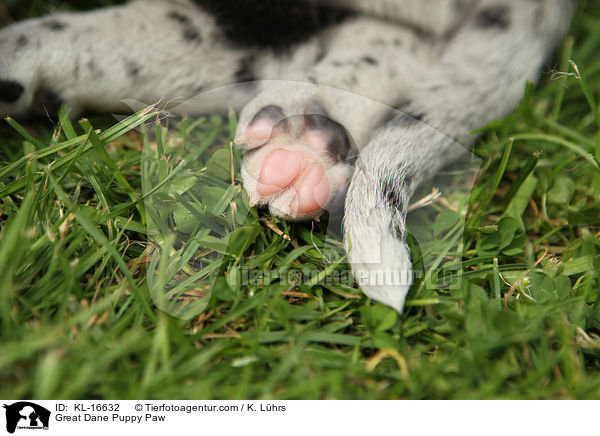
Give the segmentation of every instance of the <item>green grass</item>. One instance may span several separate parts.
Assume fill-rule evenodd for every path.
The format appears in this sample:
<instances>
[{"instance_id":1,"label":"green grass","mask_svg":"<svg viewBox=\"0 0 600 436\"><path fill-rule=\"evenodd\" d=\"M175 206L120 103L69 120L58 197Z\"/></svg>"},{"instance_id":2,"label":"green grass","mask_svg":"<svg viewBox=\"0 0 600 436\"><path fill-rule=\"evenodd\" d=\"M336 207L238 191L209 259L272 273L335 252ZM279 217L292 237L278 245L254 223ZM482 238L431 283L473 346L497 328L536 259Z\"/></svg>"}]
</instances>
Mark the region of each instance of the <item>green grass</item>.
<instances>
[{"instance_id":1,"label":"green grass","mask_svg":"<svg viewBox=\"0 0 600 436\"><path fill-rule=\"evenodd\" d=\"M152 112L136 114L119 123L104 117L73 123L63 114L54 126L47 120L20 124L8 119L0 128L0 398L325 398L350 399L391 398L600 398L600 153L598 99L600 87L600 0L581 1L572 32L556 56L556 70L572 74L552 78L548 73L535 91L527 87L523 103L506 119L490 124L476 151L484 164L470 198L460 260L438 235L457 236L455 213L443 202L413 213L418 217L432 215L431 233L416 239L435 241L419 247L445 262L424 262L414 253L416 269L430 282L443 284L449 273L463 272L461 286L432 287L419 280L411 290L404 315L368 300L351 284L336 284L329 279L348 269L340 242L325 238L326 223L287 223L249 206L240 185L238 152L229 148L236 116L170 120L170 130L155 125ZM263 280L254 283L238 279L245 270L261 273ZM193 317L184 321L158 309L151 294L161 306ZM176 299L159 299L162 287L170 288ZM175 239L166 229L175 228Z\"/></svg>"}]
</instances>

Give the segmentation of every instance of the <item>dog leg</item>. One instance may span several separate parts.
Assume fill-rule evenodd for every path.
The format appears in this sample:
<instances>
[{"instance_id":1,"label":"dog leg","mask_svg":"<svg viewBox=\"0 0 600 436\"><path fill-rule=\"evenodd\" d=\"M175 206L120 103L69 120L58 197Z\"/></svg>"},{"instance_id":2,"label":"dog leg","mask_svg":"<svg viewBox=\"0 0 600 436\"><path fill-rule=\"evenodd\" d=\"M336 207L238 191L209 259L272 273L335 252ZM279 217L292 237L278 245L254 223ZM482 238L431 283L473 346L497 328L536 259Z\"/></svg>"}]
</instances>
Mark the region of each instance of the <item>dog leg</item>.
<instances>
[{"instance_id":1,"label":"dog leg","mask_svg":"<svg viewBox=\"0 0 600 436\"><path fill-rule=\"evenodd\" d=\"M240 116L236 141L245 152L242 168L245 189L253 203L267 205L273 214L295 219L315 218L343 195L353 167L352 157L368 140L376 126L386 116L386 104L393 105L404 97L416 78L434 61L437 46L432 41L421 41L414 31L372 18L355 18L347 21L321 36L320 42L322 54L311 68L282 76L289 81L268 82L262 85L262 91L243 110Z\"/></svg>"},{"instance_id":2,"label":"dog leg","mask_svg":"<svg viewBox=\"0 0 600 436\"><path fill-rule=\"evenodd\" d=\"M470 131L510 112L521 98L526 80L536 80L545 62L567 27L573 3L565 0L531 1L524 0L502 1L485 0L480 3L447 46L441 59L416 82L402 111L375 132L368 146L362 152L347 193L345 209L345 231L348 256L356 277L366 277L361 284L366 295L401 311L411 282L411 263L405 237L405 221L408 202L416 186L461 155L461 147L457 147L455 141L469 147L476 138ZM391 270L403 280L383 284L370 282L368 278L383 270Z\"/></svg>"},{"instance_id":3,"label":"dog leg","mask_svg":"<svg viewBox=\"0 0 600 436\"><path fill-rule=\"evenodd\" d=\"M19 22L0 30L0 115L22 116L32 113L44 114L55 112L63 102L75 113L86 108L104 111L128 110L121 100L134 99L149 105L160 100L166 103L172 100L184 101L206 89L243 80L249 57L255 52L237 47L225 38L211 15L192 3L184 0L170 1L150 1L138 0L121 6L80 13L63 13Z\"/></svg>"}]
</instances>

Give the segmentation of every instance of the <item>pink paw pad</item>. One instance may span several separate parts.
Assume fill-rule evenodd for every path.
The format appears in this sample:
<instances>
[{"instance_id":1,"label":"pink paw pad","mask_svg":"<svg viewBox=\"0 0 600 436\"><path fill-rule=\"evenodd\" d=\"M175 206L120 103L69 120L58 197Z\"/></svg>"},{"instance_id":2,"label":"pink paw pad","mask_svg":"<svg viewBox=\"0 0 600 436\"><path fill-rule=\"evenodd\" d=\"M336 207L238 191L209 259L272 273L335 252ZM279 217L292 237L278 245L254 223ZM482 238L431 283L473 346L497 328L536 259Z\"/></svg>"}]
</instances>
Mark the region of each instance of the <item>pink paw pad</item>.
<instances>
[{"instance_id":1,"label":"pink paw pad","mask_svg":"<svg viewBox=\"0 0 600 436\"><path fill-rule=\"evenodd\" d=\"M352 167L344 162L350 150L349 140L344 128L327 116L325 110L314 103L304 114L285 118L281 108L274 105L266 106L258 112L235 141L247 150L262 147L258 150L248 153L242 171L252 204L268 204L272 212L280 216L295 219L304 219L318 217L331 200L344 190Z\"/></svg>"},{"instance_id":2,"label":"pink paw pad","mask_svg":"<svg viewBox=\"0 0 600 436\"><path fill-rule=\"evenodd\" d=\"M235 142L244 145L248 148L254 148L265 144L271 139L286 132L286 123L284 115L281 109L277 106L271 105L264 108L256 114L243 135L237 138Z\"/></svg>"},{"instance_id":3,"label":"pink paw pad","mask_svg":"<svg viewBox=\"0 0 600 436\"><path fill-rule=\"evenodd\" d=\"M258 180L257 189L260 194L264 196L268 196L278 192L286 188L293 183L300 173L302 168L302 163L303 157L302 153L295 151L290 151L282 149L277 149L269 154L263 163Z\"/></svg>"},{"instance_id":4,"label":"pink paw pad","mask_svg":"<svg viewBox=\"0 0 600 436\"><path fill-rule=\"evenodd\" d=\"M330 193L330 186L329 181L322 166L314 166L302 179L296 188L297 192L292 207L294 215L302 215L314 213L326 206Z\"/></svg>"}]
</instances>

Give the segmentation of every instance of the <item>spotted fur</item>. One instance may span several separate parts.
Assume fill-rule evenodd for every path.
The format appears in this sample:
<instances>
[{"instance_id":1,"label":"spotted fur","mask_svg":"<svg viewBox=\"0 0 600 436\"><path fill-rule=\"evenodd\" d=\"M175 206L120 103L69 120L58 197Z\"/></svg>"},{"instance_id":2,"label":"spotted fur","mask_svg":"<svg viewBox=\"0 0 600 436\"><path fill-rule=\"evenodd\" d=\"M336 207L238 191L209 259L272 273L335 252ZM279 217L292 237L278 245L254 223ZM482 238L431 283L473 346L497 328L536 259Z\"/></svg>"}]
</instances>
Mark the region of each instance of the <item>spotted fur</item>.
<instances>
[{"instance_id":1,"label":"spotted fur","mask_svg":"<svg viewBox=\"0 0 600 436\"><path fill-rule=\"evenodd\" d=\"M123 98L149 103L164 99L188 98L201 91L240 81L287 79L283 82L265 82L243 88L239 129L240 138L256 117L277 107L277 116L289 117L290 136L294 129L313 128L331 131L329 155L326 170L343 185L350 174L345 203L344 231L348 257L358 282L366 294L401 311L412 279L409 251L405 239L405 220L408 203L415 187L462 154L457 142L468 147L476 140L471 130L510 112L518 102L526 80L536 80L544 63L566 30L574 2L567 0L270 0L262 2L247 0L135 0L125 5L86 13L64 13L17 23L0 31L0 115L20 116L54 111L62 101L74 112L88 108L111 111L123 109ZM266 151L248 149L241 171L256 175ZM394 280L373 283L371 272L387 271L400 272ZM245 185L251 198L256 197L256 183L248 176ZM276 201L264 200L274 213L281 213ZM201 112L205 107L186 105L187 112ZM389 107L401 108L390 117ZM311 115L309 108L320 107L319 112ZM349 162L347 155L359 156Z\"/></svg>"}]
</instances>

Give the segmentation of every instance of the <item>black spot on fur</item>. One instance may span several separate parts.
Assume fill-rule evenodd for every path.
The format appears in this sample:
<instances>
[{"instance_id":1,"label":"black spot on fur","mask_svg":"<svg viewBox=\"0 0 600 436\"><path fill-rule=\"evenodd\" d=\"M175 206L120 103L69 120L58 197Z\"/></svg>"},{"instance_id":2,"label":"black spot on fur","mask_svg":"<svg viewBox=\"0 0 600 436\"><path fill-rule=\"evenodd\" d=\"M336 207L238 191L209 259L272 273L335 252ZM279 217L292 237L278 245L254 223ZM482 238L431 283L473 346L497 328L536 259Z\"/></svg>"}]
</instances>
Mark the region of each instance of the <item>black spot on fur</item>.
<instances>
[{"instance_id":1,"label":"black spot on fur","mask_svg":"<svg viewBox=\"0 0 600 436\"><path fill-rule=\"evenodd\" d=\"M226 38L241 47L252 47L269 48L275 50L283 50L293 45L307 40L328 26L338 23L350 16L352 12L322 5L318 2L307 0L192 0L196 4L212 15Z\"/></svg>"},{"instance_id":2,"label":"black spot on fur","mask_svg":"<svg viewBox=\"0 0 600 436\"><path fill-rule=\"evenodd\" d=\"M238 82L246 82L255 80L254 70L255 56L254 54L250 54L241 59L239 66L235 74L235 80Z\"/></svg>"},{"instance_id":3,"label":"black spot on fur","mask_svg":"<svg viewBox=\"0 0 600 436\"><path fill-rule=\"evenodd\" d=\"M139 65L132 61L127 61L126 64L126 71L128 76L131 77L135 77L139 75L141 68Z\"/></svg>"},{"instance_id":4,"label":"black spot on fur","mask_svg":"<svg viewBox=\"0 0 600 436\"><path fill-rule=\"evenodd\" d=\"M0 80L0 101L7 103L13 103L19 99L22 94L24 90L23 86L17 82L12 81L8 80Z\"/></svg>"},{"instance_id":5,"label":"black spot on fur","mask_svg":"<svg viewBox=\"0 0 600 436\"><path fill-rule=\"evenodd\" d=\"M392 209L404 216L407 212L408 200L410 197L409 188L412 182L412 176L408 175L399 180L385 179L381 182L381 190L382 200ZM403 196L402 191L407 191Z\"/></svg>"},{"instance_id":6,"label":"black spot on fur","mask_svg":"<svg viewBox=\"0 0 600 436\"><path fill-rule=\"evenodd\" d=\"M412 29L416 37L415 39L416 41L425 40L425 39L430 37L430 34L420 27L414 27Z\"/></svg>"},{"instance_id":7,"label":"black spot on fur","mask_svg":"<svg viewBox=\"0 0 600 436\"><path fill-rule=\"evenodd\" d=\"M195 87L192 92L192 95L197 95L203 92L207 87L204 85L200 85L196 87Z\"/></svg>"},{"instance_id":8,"label":"black spot on fur","mask_svg":"<svg viewBox=\"0 0 600 436\"><path fill-rule=\"evenodd\" d=\"M201 42L202 39L200 34L197 30L190 28L186 28L183 34L185 39L189 41L192 41Z\"/></svg>"},{"instance_id":9,"label":"black spot on fur","mask_svg":"<svg viewBox=\"0 0 600 436\"><path fill-rule=\"evenodd\" d=\"M198 43L202 41L202 37L200 33L194 26L189 17L186 16L177 11L171 11L166 14L168 18L177 22L182 26L183 32L183 37L188 41L198 42Z\"/></svg>"},{"instance_id":10,"label":"black spot on fur","mask_svg":"<svg viewBox=\"0 0 600 436\"><path fill-rule=\"evenodd\" d=\"M369 56L364 56L366 57L361 58L361 61L370 65L377 65L378 63L373 57Z\"/></svg>"},{"instance_id":11,"label":"black spot on fur","mask_svg":"<svg viewBox=\"0 0 600 436\"><path fill-rule=\"evenodd\" d=\"M325 48L321 46L320 48L319 46L319 52L315 59L315 64L317 64L321 62L326 56L327 54L327 50L325 50Z\"/></svg>"},{"instance_id":12,"label":"black spot on fur","mask_svg":"<svg viewBox=\"0 0 600 436\"><path fill-rule=\"evenodd\" d=\"M475 22L476 26L482 28L488 28L507 29L510 25L510 8L505 5L497 5L484 8L476 15Z\"/></svg>"},{"instance_id":13,"label":"black spot on fur","mask_svg":"<svg viewBox=\"0 0 600 436\"><path fill-rule=\"evenodd\" d=\"M167 13L167 17L176 21L180 23L181 24L185 24L190 22L190 19L177 11L171 11Z\"/></svg>"},{"instance_id":14,"label":"black spot on fur","mask_svg":"<svg viewBox=\"0 0 600 436\"><path fill-rule=\"evenodd\" d=\"M425 115L424 113L412 112L408 109L408 103L400 106L396 109L391 111L390 115L386 118L384 120L382 124L384 125L389 124L399 127L410 127L418 124L423 121Z\"/></svg>"},{"instance_id":15,"label":"black spot on fur","mask_svg":"<svg viewBox=\"0 0 600 436\"><path fill-rule=\"evenodd\" d=\"M391 208L401 213L404 211L405 207L400 195L399 191L399 187L390 180L383 180L381 188L381 193L383 201Z\"/></svg>"},{"instance_id":16,"label":"black spot on fur","mask_svg":"<svg viewBox=\"0 0 600 436\"><path fill-rule=\"evenodd\" d=\"M102 77L106 74L105 73L97 64L94 59L90 59L87 63L86 65L90 72L94 75L98 77ZM92 51L91 47L89 51Z\"/></svg>"},{"instance_id":17,"label":"black spot on fur","mask_svg":"<svg viewBox=\"0 0 600 436\"><path fill-rule=\"evenodd\" d=\"M27 46L29 42L29 39L24 35L20 35L16 42L16 46L17 50L19 50Z\"/></svg>"},{"instance_id":18,"label":"black spot on fur","mask_svg":"<svg viewBox=\"0 0 600 436\"><path fill-rule=\"evenodd\" d=\"M57 20L49 20L42 23L40 25L52 31L61 31L68 27L68 24Z\"/></svg>"}]
</instances>

